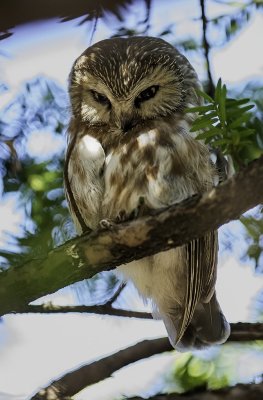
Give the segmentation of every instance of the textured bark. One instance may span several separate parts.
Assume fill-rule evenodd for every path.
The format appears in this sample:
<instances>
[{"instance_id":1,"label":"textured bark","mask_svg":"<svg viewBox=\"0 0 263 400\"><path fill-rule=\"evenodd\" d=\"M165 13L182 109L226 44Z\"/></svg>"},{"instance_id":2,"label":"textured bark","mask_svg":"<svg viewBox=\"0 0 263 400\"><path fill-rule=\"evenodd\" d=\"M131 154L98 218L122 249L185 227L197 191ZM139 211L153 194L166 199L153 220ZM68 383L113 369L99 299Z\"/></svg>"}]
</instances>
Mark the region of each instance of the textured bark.
<instances>
[{"instance_id":1,"label":"textured bark","mask_svg":"<svg viewBox=\"0 0 263 400\"><path fill-rule=\"evenodd\" d=\"M47 387L41 390L31 398L33 400L47 400L52 398L52 400L61 399L65 397L74 395L89 385L96 383L111 376L113 373L121 368L139 360L168 351L174 351L167 338L158 338L160 339L145 340L133 346L127 348L107 357L102 358L98 361L91 363L80 368L65 375L58 380L53 382ZM251 334L252 330L259 333L254 336L259 339L263 339L263 324L255 324L240 323L236 324L231 324L231 329L232 331L228 341L234 341L238 340L243 336L245 338L248 332ZM178 399L183 397L178 396Z\"/></svg>"},{"instance_id":2,"label":"textured bark","mask_svg":"<svg viewBox=\"0 0 263 400\"><path fill-rule=\"evenodd\" d=\"M20 266L11 268L0 274L0 314L18 311L26 304L42 296L46 295L75 282L91 277L99 272L111 269L121 264L179 246L218 228L231 220L236 219L244 212L257 205L263 201L263 156L221 185L202 196L195 196L179 204L155 212L148 216L132 221L112 226L111 230L104 230L85 234L70 241L48 253L45 257L32 259Z\"/></svg>"}]
</instances>

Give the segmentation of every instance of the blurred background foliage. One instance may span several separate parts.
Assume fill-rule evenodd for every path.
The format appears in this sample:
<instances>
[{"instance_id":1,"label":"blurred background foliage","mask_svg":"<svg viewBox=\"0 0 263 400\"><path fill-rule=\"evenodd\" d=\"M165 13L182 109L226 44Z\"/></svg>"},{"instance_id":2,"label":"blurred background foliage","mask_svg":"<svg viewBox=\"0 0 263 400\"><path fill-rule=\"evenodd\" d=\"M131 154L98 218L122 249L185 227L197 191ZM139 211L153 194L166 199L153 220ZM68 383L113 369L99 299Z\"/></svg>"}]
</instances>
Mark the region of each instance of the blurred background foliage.
<instances>
[{"instance_id":1,"label":"blurred background foliage","mask_svg":"<svg viewBox=\"0 0 263 400\"><path fill-rule=\"evenodd\" d=\"M69 105L66 91L55 82L42 75L25 83L21 90L8 105L0 110L0 187L2 199L14 196L24 217L20 234L15 236L5 232L5 244L0 252L1 270L22 264L24 260L44 253L75 235L75 231L69 216L63 190L63 170L66 129L69 116ZM4 4L0 19L1 40L16 34L13 26L41 19L59 17L63 21L81 17L79 24L89 24L88 37L92 40L99 19L107 19L109 12L122 23L117 27L112 26L112 36L130 36L147 34L151 26L151 12L152 2L148 0L139 2L144 5L142 14L133 27L128 21L128 7L137 7L138 1L133 0L103 1L64 1L63 8L59 2L53 2L52 7L48 7L48 2L42 0L38 2L38 7L29 7L30 0L10 0ZM235 2L211 0L204 3L200 0L200 16L203 4L220 3L229 5L228 12L209 19L204 13L198 22L200 26L200 36L176 37L176 24L167 17L167 25L162 28L158 35L173 44L187 56L192 53L203 58L205 67L209 67L209 59L211 51L230 42L263 7L263 1L257 0ZM190 353L179 356L176 361L174 370L169 378L180 392L197 387L217 388L232 383L233 365L224 366L225 348L206 361ZM249 98L254 106L240 122L248 133L244 140L239 129L234 129L228 140L234 142L239 161L248 162L262 154L263 144L263 82L248 82L241 87L228 88L227 97L236 99ZM254 259L254 264L258 271L263 270L263 225L262 210L258 208L241 219L241 227L247 240L247 249L242 256ZM84 304L101 303L111 296L118 284L115 274L103 273L88 281L77 284L72 288L79 302ZM204 68L203 89L211 96L215 86L210 71ZM224 137L218 137L217 145L222 147L226 154L232 153ZM209 112L215 112L214 108L209 108L196 113L201 117L211 116ZM5 82L0 82L0 95L9 90ZM217 89L218 103L222 105L222 87ZM45 140L51 140L54 146L45 151ZM262 302L258 299L258 319L262 314ZM229 112L229 101L224 102L224 115ZM223 125L222 109L218 117ZM213 135L203 137L215 139L216 127ZM122 307L127 305L122 294ZM211 99L207 98L207 106L211 105ZM231 115L231 123L235 122L235 116ZM14 8L20 12L13 13Z\"/></svg>"}]
</instances>

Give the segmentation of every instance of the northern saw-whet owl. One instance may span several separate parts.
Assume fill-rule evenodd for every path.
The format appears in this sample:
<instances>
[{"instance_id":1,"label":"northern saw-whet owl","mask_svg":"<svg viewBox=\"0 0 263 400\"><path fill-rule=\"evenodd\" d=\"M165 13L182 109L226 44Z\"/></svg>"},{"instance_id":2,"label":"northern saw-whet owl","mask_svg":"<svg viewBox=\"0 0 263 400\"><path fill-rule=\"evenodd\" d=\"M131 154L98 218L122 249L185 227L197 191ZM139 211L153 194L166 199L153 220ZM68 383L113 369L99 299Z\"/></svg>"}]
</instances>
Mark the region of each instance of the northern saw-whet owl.
<instances>
[{"instance_id":1,"label":"northern saw-whet owl","mask_svg":"<svg viewBox=\"0 0 263 400\"><path fill-rule=\"evenodd\" d=\"M133 215L141 215L148 210L162 208L180 202L188 197L211 189L220 175L207 146L196 140L190 130L194 114L184 113L185 107L198 106L203 102L194 89L201 88L195 71L186 58L164 40L151 37L134 37L103 40L93 45L83 52L73 65L69 79L69 87L72 115L68 130L68 146L64 172L66 197L78 234L89 228L94 230L100 227L101 221L120 221ZM211 232L202 237L180 247L118 267L117 272L122 279L132 281L141 296L152 303L153 316L163 320L172 345L179 350L204 347L225 342L229 334L229 326L222 312L216 297L215 289L218 247L217 232Z\"/></svg>"}]
</instances>

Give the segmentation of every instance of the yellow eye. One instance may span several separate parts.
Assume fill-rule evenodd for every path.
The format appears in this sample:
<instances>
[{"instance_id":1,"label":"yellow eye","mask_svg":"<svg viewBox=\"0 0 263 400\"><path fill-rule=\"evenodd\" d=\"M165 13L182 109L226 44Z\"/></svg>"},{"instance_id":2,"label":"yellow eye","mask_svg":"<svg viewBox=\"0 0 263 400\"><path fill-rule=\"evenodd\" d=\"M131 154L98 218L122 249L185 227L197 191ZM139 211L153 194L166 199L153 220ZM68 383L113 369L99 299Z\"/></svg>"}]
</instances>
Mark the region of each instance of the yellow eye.
<instances>
[{"instance_id":1,"label":"yellow eye","mask_svg":"<svg viewBox=\"0 0 263 400\"><path fill-rule=\"evenodd\" d=\"M135 102L135 106L138 107L139 107L141 103L150 99L154 97L156 94L159 88L159 86L158 85L154 85L144 90L136 97Z\"/></svg>"}]
</instances>

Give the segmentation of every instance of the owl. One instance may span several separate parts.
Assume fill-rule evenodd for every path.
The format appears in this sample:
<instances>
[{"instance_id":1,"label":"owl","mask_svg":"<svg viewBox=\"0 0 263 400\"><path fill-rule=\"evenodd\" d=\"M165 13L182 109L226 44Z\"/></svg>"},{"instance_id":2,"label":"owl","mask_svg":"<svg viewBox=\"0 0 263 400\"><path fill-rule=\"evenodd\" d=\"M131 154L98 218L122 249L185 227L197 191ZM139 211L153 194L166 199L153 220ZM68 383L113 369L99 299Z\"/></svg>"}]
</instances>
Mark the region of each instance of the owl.
<instances>
[{"instance_id":1,"label":"owl","mask_svg":"<svg viewBox=\"0 0 263 400\"><path fill-rule=\"evenodd\" d=\"M177 50L162 39L150 37L104 39L85 50L74 63L69 78L69 91L72 114L68 129L68 143L64 175L66 196L74 223L79 234L88 229L94 230L100 227L143 215L152 210L163 208L180 202L190 196L210 190L219 178L219 172L206 145L196 139L190 130L194 114L184 112L186 107L199 106L203 103L196 90L201 88L195 71L186 58ZM217 301L215 289L218 247L217 232L212 232L181 247L128 263L117 268L117 274L125 281L131 281L143 298L151 303L153 316L163 320L172 346L181 351L223 343L229 335L229 326Z\"/></svg>"}]
</instances>

